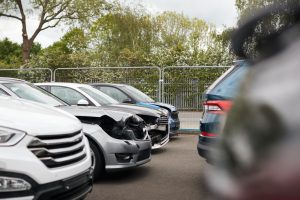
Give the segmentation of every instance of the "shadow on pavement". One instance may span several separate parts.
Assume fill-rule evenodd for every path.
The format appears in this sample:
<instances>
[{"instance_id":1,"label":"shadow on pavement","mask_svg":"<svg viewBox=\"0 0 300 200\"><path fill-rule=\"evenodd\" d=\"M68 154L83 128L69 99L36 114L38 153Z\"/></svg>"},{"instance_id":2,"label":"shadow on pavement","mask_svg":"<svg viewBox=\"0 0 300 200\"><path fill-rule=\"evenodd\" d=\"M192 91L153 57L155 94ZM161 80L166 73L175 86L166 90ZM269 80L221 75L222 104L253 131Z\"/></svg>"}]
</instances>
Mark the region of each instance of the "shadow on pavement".
<instances>
[{"instance_id":1,"label":"shadow on pavement","mask_svg":"<svg viewBox=\"0 0 300 200\"><path fill-rule=\"evenodd\" d=\"M127 183L137 181L140 179L142 179L150 173L150 167L146 166L142 166L138 167L121 171L106 173L104 176L104 177L94 183L99 183L112 184L119 183L117 184L123 183Z\"/></svg>"},{"instance_id":2,"label":"shadow on pavement","mask_svg":"<svg viewBox=\"0 0 300 200\"><path fill-rule=\"evenodd\" d=\"M151 151L151 155L157 155L165 152L168 150L164 147L163 147L159 149L155 149Z\"/></svg>"}]
</instances>

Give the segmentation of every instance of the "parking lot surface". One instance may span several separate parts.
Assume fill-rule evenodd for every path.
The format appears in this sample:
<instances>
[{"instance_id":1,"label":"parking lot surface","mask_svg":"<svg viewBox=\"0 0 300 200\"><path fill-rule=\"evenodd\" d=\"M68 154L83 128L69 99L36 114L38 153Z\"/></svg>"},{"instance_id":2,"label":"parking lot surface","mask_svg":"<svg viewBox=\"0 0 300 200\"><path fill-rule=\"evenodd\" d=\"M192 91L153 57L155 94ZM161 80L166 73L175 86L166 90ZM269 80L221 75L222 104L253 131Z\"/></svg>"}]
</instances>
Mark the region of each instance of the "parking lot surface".
<instances>
[{"instance_id":1,"label":"parking lot surface","mask_svg":"<svg viewBox=\"0 0 300 200\"><path fill-rule=\"evenodd\" d=\"M201 191L201 175L206 164L204 160L198 156L196 147L197 139L197 135L179 135L178 137L173 139L164 147L153 152L151 162L145 165L135 168L135 169L112 173L109 174L101 180L95 183L93 191L87 199L92 200L112 199L113 200L134 200L138 199L147 200L166 200L170 199L175 200L186 200L201 199L203 196L203 191Z\"/></svg>"},{"instance_id":2,"label":"parking lot surface","mask_svg":"<svg viewBox=\"0 0 300 200\"><path fill-rule=\"evenodd\" d=\"M183 130L195 130L199 131L199 123L202 116L202 112L198 112L184 111L180 111L179 113L180 125L180 129Z\"/></svg>"}]
</instances>

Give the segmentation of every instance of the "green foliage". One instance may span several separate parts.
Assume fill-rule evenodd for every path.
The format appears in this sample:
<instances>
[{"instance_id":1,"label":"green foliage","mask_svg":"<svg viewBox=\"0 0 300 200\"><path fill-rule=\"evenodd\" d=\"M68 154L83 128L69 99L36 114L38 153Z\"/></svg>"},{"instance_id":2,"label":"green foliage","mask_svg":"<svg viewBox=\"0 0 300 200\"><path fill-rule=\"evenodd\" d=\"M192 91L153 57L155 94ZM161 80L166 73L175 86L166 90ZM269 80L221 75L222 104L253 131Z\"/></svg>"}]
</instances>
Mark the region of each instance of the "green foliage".
<instances>
[{"instance_id":1,"label":"green foliage","mask_svg":"<svg viewBox=\"0 0 300 200\"><path fill-rule=\"evenodd\" d=\"M4 38L4 39L0 41L0 69L3 68L17 68L21 66L22 64L22 45L19 44L11 41L7 38ZM31 55L37 55L41 50L41 45L38 43L34 43L32 48Z\"/></svg>"},{"instance_id":2,"label":"green foliage","mask_svg":"<svg viewBox=\"0 0 300 200\"><path fill-rule=\"evenodd\" d=\"M21 47L19 44L12 42L7 38L6 38L1 41L0 42L0 67L3 68L9 67L9 68L14 66L15 67L19 67L17 66L21 65L22 61Z\"/></svg>"},{"instance_id":3,"label":"green foliage","mask_svg":"<svg viewBox=\"0 0 300 200\"><path fill-rule=\"evenodd\" d=\"M294 23L295 19L294 17L298 17L298 13L294 16L291 11L288 7L283 11L279 12L276 11L275 6L284 6L290 4L294 5L296 4L300 4L300 0L236 0L236 6L239 12L239 24L241 24L249 18L253 17L257 12L257 10L264 8L268 6L273 6L274 12L269 14L269 16L264 18L259 21L253 29L254 33L249 37L247 39L243 45L244 47L244 52L246 52L247 56L251 58L255 58L260 57L261 51L259 50L265 49L268 51L266 41L267 37L272 35L277 32L279 32L283 29L287 28Z\"/></svg>"},{"instance_id":4,"label":"green foliage","mask_svg":"<svg viewBox=\"0 0 300 200\"><path fill-rule=\"evenodd\" d=\"M29 66L34 67L45 67L53 69L57 68L98 67L155 66L163 67L170 66L186 66L211 65L218 66L231 65L234 58L230 51L230 44L229 40L232 29L226 29L222 32L217 32L215 26L200 19L191 19L184 15L173 12L165 12L156 16L148 13L140 7L136 8L122 7L116 5L115 7L92 23L89 22L79 28L73 28L67 33L57 42L42 51L31 59ZM153 69L115 69L105 69L81 70L63 70L57 71L57 81L80 82L78 83L91 82L114 82L130 84L142 90L154 98L158 95L159 74L157 70ZM191 107L199 108L200 103L194 105L196 99L200 100L203 92L225 69L223 68L211 69L205 68L200 70L195 69L185 70L174 69L166 72L165 83L165 92L171 96L174 102L180 101L178 97L184 95L186 103Z\"/></svg>"},{"instance_id":5,"label":"green foliage","mask_svg":"<svg viewBox=\"0 0 300 200\"><path fill-rule=\"evenodd\" d=\"M30 58L30 53L33 47L33 43L37 36L43 31L47 29L56 27L62 23L69 24L88 24L92 22L102 16L104 10L109 9L108 3L104 0L36 0L26 1L17 0L13 1L9 0L2 0L0 3L0 17L5 17L17 20L22 26L20 34L23 40L22 47L22 58L24 64L29 62ZM33 29L33 34L29 36L27 30L28 28L27 19L33 16L39 20L38 25L34 31Z\"/></svg>"},{"instance_id":6,"label":"green foliage","mask_svg":"<svg viewBox=\"0 0 300 200\"><path fill-rule=\"evenodd\" d=\"M99 57L98 62L101 66L158 66L162 67L167 66L190 65L224 65L232 62L232 58L229 49L229 29L224 33L217 35L214 26L199 19L191 19L181 14L173 12L165 12L157 16L153 16L139 9L134 9L126 7L121 9L117 9L98 19L91 28L89 36L92 45L98 52Z\"/></svg>"}]
</instances>

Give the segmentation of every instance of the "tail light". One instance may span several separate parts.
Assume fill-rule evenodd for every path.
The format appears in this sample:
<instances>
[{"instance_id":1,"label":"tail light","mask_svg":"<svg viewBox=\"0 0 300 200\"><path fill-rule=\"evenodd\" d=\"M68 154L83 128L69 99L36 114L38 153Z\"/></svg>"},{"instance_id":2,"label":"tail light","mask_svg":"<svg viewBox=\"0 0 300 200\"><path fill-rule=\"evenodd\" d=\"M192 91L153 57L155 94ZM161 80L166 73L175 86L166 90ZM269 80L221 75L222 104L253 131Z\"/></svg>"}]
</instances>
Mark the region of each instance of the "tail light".
<instances>
[{"instance_id":1,"label":"tail light","mask_svg":"<svg viewBox=\"0 0 300 200\"><path fill-rule=\"evenodd\" d=\"M231 107L232 103L232 101L225 100L227 101L221 100L216 100L212 101L207 101L203 104L204 106L204 113L208 113L218 115L222 115L226 113ZM207 137L217 137L218 134L216 133L209 132L202 130L200 134L200 136Z\"/></svg>"},{"instance_id":2,"label":"tail light","mask_svg":"<svg viewBox=\"0 0 300 200\"><path fill-rule=\"evenodd\" d=\"M208 137L217 137L218 134L214 133L210 133L202 131L200 134L201 136Z\"/></svg>"},{"instance_id":3,"label":"tail light","mask_svg":"<svg viewBox=\"0 0 300 200\"><path fill-rule=\"evenodd\" d=\"M204 106L204 112L215 112L217 114L223 114L229 110L231 108L232 102L230 101L217 100L215 101L208 101L203 104Z\"/></svg>"}]
</instances>

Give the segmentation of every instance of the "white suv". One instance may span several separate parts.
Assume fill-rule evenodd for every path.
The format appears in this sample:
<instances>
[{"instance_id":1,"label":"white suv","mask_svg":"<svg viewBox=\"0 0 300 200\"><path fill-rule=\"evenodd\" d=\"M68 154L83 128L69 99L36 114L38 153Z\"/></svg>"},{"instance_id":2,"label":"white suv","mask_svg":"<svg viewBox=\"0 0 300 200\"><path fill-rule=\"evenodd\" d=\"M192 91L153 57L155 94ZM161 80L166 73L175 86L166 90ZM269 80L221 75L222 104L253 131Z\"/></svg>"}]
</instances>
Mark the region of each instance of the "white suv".
<instances>
[{"instance_id":1,"label":"white suv","mask_svg":"<svg viewBox=\"0 0 300 200\"><path fill-rule=\"evenodd\" d=\"M92 188L92 179L91 158L88 140L87 140L82 131L82 125L75 117L60 110L22 100L18 100L7 97L0 97L0 183L0 199L13 200L48 200L52 199L59 200L69 200L84 199Z\"/></svg>"}]
</instances>

